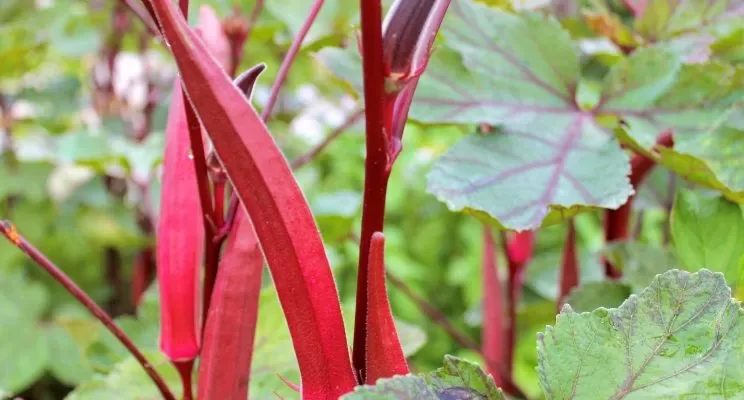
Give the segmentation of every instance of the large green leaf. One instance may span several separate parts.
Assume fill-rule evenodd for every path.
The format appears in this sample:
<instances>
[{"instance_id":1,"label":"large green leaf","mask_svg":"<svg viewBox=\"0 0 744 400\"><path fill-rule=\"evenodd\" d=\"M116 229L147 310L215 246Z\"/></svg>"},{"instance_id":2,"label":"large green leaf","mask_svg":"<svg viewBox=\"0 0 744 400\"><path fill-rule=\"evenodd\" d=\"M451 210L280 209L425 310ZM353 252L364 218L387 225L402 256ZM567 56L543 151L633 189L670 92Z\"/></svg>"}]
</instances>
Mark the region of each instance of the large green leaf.
<instances>
[{"instance_id":1,"label":"large green leaf","mask_svg":"<svg viewBox=\"0 0 744 400\"><path fill-rule=\"evenodd\" d=\"M441 158L429 175L429 190L454 209L470 209L487 212L507 228L526 229L561 220L574 214L581 206L615 208L623 204L632 192L627 180L628 169L627 158L613 139L597 122L590 112L580 109L575 99L580 77L578 50L565 30L553 19L537 14L514 15L469 1L452 3L442 31L452 51L438 51L418 89L410 117L427 123L486 123L503 126L503 132L466 138Z\"/></svg>"},{"instance_id":2,"label":"large green leaf","mask_svg":"<svg viewBox=\"0 0 744 400\"><path fill-rule=\"evenodd\" d=\"M627 179L629 169L626 156L608 131L601 127L591 113L579 107L575 98L581 75L578 50L567 32L553 19L540 14L515 15L467 0L452 3L441 29L447 47L438 47L418 87L410 118L426 123L492 124L501 126L503 130L489 135L468 137L455 146L436 163L428 178L428 189L453 209L488 214L506 228L523 230L561 221L588 207L617 208L625 202L632 191ZM358 89L359 56L348 50L325 49L318 55L331 69Z\"/></svg>"},{"instance_id":3,"label":"large green leaf","mask_svg":"<svg viewBox=\"0 0 744 400\"><path fill-rule=\"evenodd\" d=\"M705 270L695 273L673 270L658 276L640 295L633 295L618 308L612 309L599 308L590 313L576 313L567 305L558 317L556 324L538 336L540 380L548 399L576 398L581 399L708 398L739 398L744 392L744 371L740 367L744 359L744 326L741 322L742 310L737 302L731 299L729 290L722 274Z\"/></svg>"},{"instance_id":4,"label":"large green leaf","mask_svg":"<svg viewBox=\"0 0 744 400\"><path fill-rule=\"evenodd\" d=\"M691 191L682 191L677 194L671 216L671 231L677 253L683 266L687 269L704 267L713 271L723 273L729 285L736 291L740 289L740 284L743 277L741 272L744 265L744 216L739 205L733 203L719 196L715 197L705 196L699 193Z\"/></svg>"},{"instance_id":5,"label":"large green leaf","mask_svg":"<svg viewBox=\"0 0 744 400\"><path fill-rule=\"evenodd\" d=\"M444 360L444 366L429 374L398 376L391 378L381 379L374 385L366 385L358 387L353 393L343 396L342 400L440 400L444 399L479 400L501 400L505 398L501 390L497 388L492 377L488 375L476 364L447 355Z\"/></svg>"},{"instance_id":6,"label":"large green leaf","mask_svg":"<svg viewBox=\"0 0 744 400\"><path fill-rule=\"evenodd\" d=\"M684 64L683 56L663 44L640 49L616 63L601 83L595 100L583 101L580 89L593 86L581 76L578 48L567 33L554 19L536 14L515 15L466 0L453 3L441 29L446 42L437 49L418 88L410 117L424 123L492 124L503 128L495 134L465 138L435 165L429 177L429 190L453 209L487 213L505 228L528 229L562 220L588 207L617 208L632 191L626 182L627 160L609 131L616 127L622 139L691 181L723 192L731 199L744 200L744 174L736 156L744 144L744 127L727 119L739 111L731 107L744 95L744 68L720 63ZM325 49L318 55L332 70L359 90L359 56L352 50ZM662 149L658 155L649 153L661 132L673 130L675 149ZM723 5L719 4L707 13L716 14Z\"/></svg>"}]
</instances>

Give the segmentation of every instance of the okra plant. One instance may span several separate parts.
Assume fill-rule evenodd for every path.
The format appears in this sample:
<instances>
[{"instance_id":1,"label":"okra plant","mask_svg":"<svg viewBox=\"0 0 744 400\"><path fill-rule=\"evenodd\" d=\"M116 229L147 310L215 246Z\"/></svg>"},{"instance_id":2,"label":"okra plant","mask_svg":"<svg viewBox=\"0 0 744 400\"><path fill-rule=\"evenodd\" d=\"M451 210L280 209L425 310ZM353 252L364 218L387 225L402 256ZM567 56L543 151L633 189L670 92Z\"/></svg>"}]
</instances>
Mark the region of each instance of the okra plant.
<instances>
[{"instance_id":1,"label":"okra plant","mask_svg":"<svg viewBox=\"0 0 744 400\"><path fill-rule=\"evenodd\" d=\"M44 184L28 178L24 123L16 108L29 96L18 85L0 85L3 136L2 235L57 282L79 303L71 314L55 310L46 319L18 325L21 337L45 328L43 347L42 363L24 348L0 347L0 398L48 399L155 398L200 400L286 398L311 400L418 399L525 399L744 398L744 325L739 322L744 274L744 116L744 2L740 0L554 1L412 0L342 2L255 0L249 13L238 3L221 17L205 1L198 10L189 0L125 0L86 4L110 11L111 31L91 72L92 114L115 115L132 130L125 142L138 151L96 155L121 137L92 143L98 135L58 141L57 149L75 150L72 160L50 154L58 168L74 166L102 175L106 196L132 208L128 219L146 239L133 244L133 270L125 279L120 275L125 246L103 240L106 280L115 291L110 305L98 305L100 295L86 290L24 233L41 238L18 210L39 199L27 187ZM298 157L291 156L294 138L281 133L293 108L284 97L298 68L311 68L328 91L353 103L333 132ZM37 317L46 311L29 281L44 279L15 268L20 253L2 248L0 267L8 288L7 321L26 321L8 303ZM174 75L159 78L151 64L141 65L144 81L133 89L112 78L114 72L136 74L120 64L134 23L140 53L155 45L173 62ZM278 66L261 57L268 27L296 8L307 12L293 24ZM329 207L313 204L304 172L315 163L335 186L357 185ZM341 139L350 142L341 158L354 174L336 170L322 157ZM1 17L28 30L21 2L0 7ZM427 328L430 342L410 345L410 336L424 332L399 318L399 312ZM48 73L20 57L18 81ZM5 53L34 46L10 34ZM129 310L121 309L121 279L130 282ZM344 220L340 236L326 225L328 214ZM159 106L167 117L161 133L154 126ZM319 33L340 19L345 27L325 36ZM429 263L413 263L401 254L417 254ZM354 129L365 132L362 139L343 134ZM298 130L310 130L311 123L300 120ZM13 347L16 337L0 328ZM339 269L340 257L354 264ZM43 46L56 45L39 33ZM86 207L84 191L76 207ZM149 160L141 151L156 148Z\"/></svg>"}]
</instances>

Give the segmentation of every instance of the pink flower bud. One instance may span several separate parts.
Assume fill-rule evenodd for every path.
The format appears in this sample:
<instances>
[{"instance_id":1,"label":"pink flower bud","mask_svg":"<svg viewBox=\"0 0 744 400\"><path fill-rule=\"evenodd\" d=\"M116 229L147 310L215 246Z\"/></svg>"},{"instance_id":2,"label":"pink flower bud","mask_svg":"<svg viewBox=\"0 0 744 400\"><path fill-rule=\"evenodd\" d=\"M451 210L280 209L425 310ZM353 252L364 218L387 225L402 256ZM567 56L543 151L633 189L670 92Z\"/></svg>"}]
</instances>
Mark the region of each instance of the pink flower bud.
<instances>
[{"instance_id":1,"label":"pink flower bud","mask_svg":"<svg viewBox=\"0 0 744 400\"><path fill-rule=\"evenodd\" d=\"M522 265L525 264L531 260L533 254L534 242L534 232L530 231L516 233L508 242L507 249L508 258L514 262Z\"/></svg>"}]
</instances>

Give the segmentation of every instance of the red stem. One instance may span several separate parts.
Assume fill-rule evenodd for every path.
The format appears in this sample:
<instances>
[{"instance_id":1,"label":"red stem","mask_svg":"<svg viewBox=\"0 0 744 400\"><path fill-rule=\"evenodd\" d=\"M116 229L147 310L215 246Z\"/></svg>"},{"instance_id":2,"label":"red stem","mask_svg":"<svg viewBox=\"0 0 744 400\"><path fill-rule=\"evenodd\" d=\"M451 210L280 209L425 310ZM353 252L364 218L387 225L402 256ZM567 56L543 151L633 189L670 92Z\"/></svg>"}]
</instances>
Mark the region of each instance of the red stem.
<instances>
[{"instance_id":1,"label":"red stem","mask_svg":"<svg viewBox=\"0 0 744 400\"><path fill-rule=\"evenodd\" d=\"M483 231L483 287L484 296L483 303L482 338L482 351L485 358L500 362L505 359L506 352L505 348L504 305L505 301L502 284L498 276L498 268L496 258L496 249L492 232L490 227L484 226ZM488 371L494 376L497 386L504 388L504 382L511 379L511 372L508 368L505 375L499 371Z\"/></svg>"},{"instance_id":2,"label":"red stem","mask_svg":"<svg viewBox=\"0 0 744 400\"><path fill-rule=\"evenodd\" d=\"M508 241L505 234L502 231L502 242L503 250L508 262L507 300L505 334L505 340L502 365L505 365L508 371L507 375L510 379L513 374L513 368L514 350L516 343L516 325L517 307L522 291L522 287L524 275L525 262L521 262L513 259L509 253L507 246Z\"/></svg>"},{"instance_id":3,"label":"red stem","mask_svg":"<svg viewBox=\"0 0 744 400\"><path fill-rule=\"evenodd\" d=\"M176 400L175 396L171 392L162 378L147 359L139 350L125 333L119 328L108 314L61 270L17 232L13 225L7 221L0 221L0 233L54 278L59 283L79 302L84 306L116 337L141 365L147 374L156 385L165 400Z\"/></svg>"},{"instance_id":4,"label":"red stem","mask_svg":"<svg viewBox=\"0 0 744 400\"><path fill-rule=\"evenodd\" d=\"M278 99L279 93L285 81L289 71L296 57L307 34L315 21L318 14L325 0L315 0L308 15L300 29L297 35L294 39L281 65L276 79L272 87L270 96L262 112L261 117L265 122L268 120Z\"/></svg>"},{"instance_id":5,"label":"red stem","mask_svg":"<svg viewBox=\"0 0 744 400\"><path fill-rule=\"evenodd\" d=\"M306 153L291 162L291 167L296 170L306 165L312 161L331 143L352 126L364 115L364 111L361 109L356 111L347 118L347 120L335 129L320 143L315 146Z\"/></svg>"},{"instance_id":6,"label":"red stem","mask_svg":"<svg viewBox=\"0 0 744 400\"><path fill-rule=\"evenodd\" d=\"M632 195L625 204L616 210L609 210L606 212L605 227L605 237L607 244L614 241L627 240L630 236L630 217L632 210L632 204L636 195ZM642 154L635 154L631 161L631 169L630 182L636 192L638 191L642 183L656 164L655 160ZM657 138L656 147L673 147L673 137L671 131L665 131ZM618 279L621 275L607 259L604 261L606 277L613 279Z\"/></svg>"},{"instance_id":7,"label":"red stem","mask_svg":"<svg viewBox=\"0 0 744 400\"><path fill-rule=\"evenodd\" d=\"M147 288L154 278L155 274L155 264L153 250L150 246L140 251L136 256L134 263L134 270L132 279L131 292L133 306L136 308L139 304Z\"/></svg>"},{"instance_id":8,"label":"red stem","mask_svg":"<svg viewBox=\"0 0 744 400\"><path fill-rule=\"evenodd\" d=\"M214 219L215 226L219 227L223 226L225 217L224 210L225 205L226 185L226 181L219 181L212 179L213 183L214 191L213 195L215 212L214 215L215 221Z\"/></svg>"},{"instance_id":9,"label":"red stem","mask_svg":"<svg viewBox=\"0 0 744 400\"><path fill-rule=\"evenodd\" d=\"M256 0L255 4L249 19L248 29L246 33L246 42L250 37L253 29L263 9L265 1L263 0Z\"/></svg>"},{"instance_id":10,"label":"red stem","mask_svg":"<svg viewBox=\"0 0 744 400\"><path fill-rule=\"evenodd\" d=\"M182 382L183 392L183 400L193 400L192 375L193 368L194 364L194 360L178 361L173 361Z\"/></svg>"},{"instance_id":11,"label":"red stem","mask_svg":"<svg viewBox=\"0 0 744 400\"><path fill-rule=\"evenodd\" d=\"M483 289L484 293L483 306L482 337L482 353L490 373L496 381L498 386L511 395L520 398L527 398L513 380L511 362L506 362L511 352L507 332L505 309L506 304L505 299L504 287L498 275L498 268L496 256L496 248L491 228L484 224L483 231Z\"/></svg>"},{"instance_id":12,"label":"red stem","mask_svg":"<svg viewBox=\"0 0 744 400\"><path fill-rule=\"evenodd\" d=\"M352 360L360 381L364 382L364 375L366 340L368 262L371 239L374 232L383 232L386 194L389 175L387 141L384 127L385 119L385 100L382 34L382 6L380 0L361 0L361 28L363 63L363 74L366 127L366 144L365 177L363 201L362 223L357 283L355 325Z\"/></svg>"},{"instance_id":13,"label":"red stem","mask_svg":"<svg viewBox=\"0 0 744 400\"><path fill-rule=\"evenodd\" d=\"M573 219L568 221L568 230L564 247L560 280L560 292L558 304L558 309L559 313L565 298L573 288L577 287L579 283L579 262L577 256L576 231Z\"/></svg>"}]
</instances>

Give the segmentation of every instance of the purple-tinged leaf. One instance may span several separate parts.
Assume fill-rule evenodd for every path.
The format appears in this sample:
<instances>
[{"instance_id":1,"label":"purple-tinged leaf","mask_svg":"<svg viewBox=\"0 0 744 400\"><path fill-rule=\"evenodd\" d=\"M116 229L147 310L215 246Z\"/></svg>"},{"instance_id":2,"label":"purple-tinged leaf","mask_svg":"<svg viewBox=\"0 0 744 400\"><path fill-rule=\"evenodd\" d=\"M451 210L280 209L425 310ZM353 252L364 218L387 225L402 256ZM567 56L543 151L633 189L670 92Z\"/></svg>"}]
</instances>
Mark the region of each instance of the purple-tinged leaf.
<instances>
[{"instance_id":1,"label":"purple-tinged leaf","mask_svg":"<svg viewBox=\"0 0 744 400\"><path fill-rule=\"evenodd\" d=\"M240 91L210 55L203 44L189 27L174 5L169 0L152 0L153 5L171 51L174 55L190 98L212 141L237 195L248 212L270 268L292 337L301 373L303 398L310 400L335 399L353 389L356 379L351 366L338 295L322 241L309 207L284 157L259 117Z\"/></svg>"},{"instance_id":2,"label":"purple-tinged leaf","mask_svg":"<svg viewBox=\"0 0 744 400\"><path fill-rule=\"evenodd\" d=\"M441 158L429 176L429 190L455 210L466 209L480 214L484 212L495 218L497 224L510 229L525 230L560 221L587 207L618 208L633 193L628 181L628 159L610 132L600 126L591 111L581 109L575 100L580 77L579 51L569 36L554 19L536 14L515 15L466 0L451 3L441 30L449 47L440 47L431 60L419 83L410 114L411 118L426 123L489 124L504 127L491 134L466 138ZM347 52L325 48L319 57L343 78L355 84L354 72L358 61Z\"/></svg>"},{"instance_id":3,"label":"purple-tinged leaf","mask_svg":"<svg viewBox=\"0 0 744 400\"><path fill-rule=\"evenodd\" d=\"M251 364L258 313L258 305L261 287L264 258L250 221L244 211L240 210L227 241L226 247L219 266L219 270L206 323L199 367L198 399L247 399Z\"/></svg>"}]
</instances>

